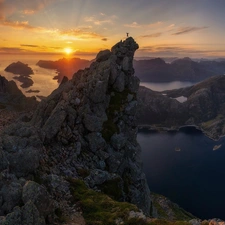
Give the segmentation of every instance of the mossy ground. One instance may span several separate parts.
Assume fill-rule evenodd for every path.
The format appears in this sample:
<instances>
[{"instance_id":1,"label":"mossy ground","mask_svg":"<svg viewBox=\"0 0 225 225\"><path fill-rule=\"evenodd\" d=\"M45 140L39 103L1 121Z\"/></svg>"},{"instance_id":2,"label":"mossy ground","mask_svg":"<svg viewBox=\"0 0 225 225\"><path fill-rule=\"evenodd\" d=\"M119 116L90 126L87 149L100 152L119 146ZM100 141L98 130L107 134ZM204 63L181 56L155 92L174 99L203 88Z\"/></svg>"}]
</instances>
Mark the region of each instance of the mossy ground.
<instances>
[{"instance_id":1,"label":"mossy ground","mask_svg":"<svg viewBox=\"0 0 225 225\"><path fill-rule=\"evenodd\" d=\"M102 191L104 193L113 199L117 201L121 200L123 193L122 194L121 179L119 178L114 178L116 179L109 180L105 182L101 185L99 187Z\"/></svg>"},{"instance_id":2,"label":"mossy ground","mask_svg":"<svg viewBox=\"0 0 225 225\"><path fill-rule=\"evenodd\" d=\"M176 204L172 202L165 197L163 196L152 192L151 195L153 199L153 205L156 209L158 214L158 217L162 219L169 220L187 221L193 219L197 218L190 213L186 211L182 208L180 207ZM165 205L170 211L173 215L173 218L171 218L171 215L168 215L161 205L162 203L163 202L164 202L163 205Z\"/></svg>"},{"instance_id":3,"label":"mossy ground","mask_svg":"<svg viewBox=\"0 0 225 225\"><path fill-rule=\"evenodd\" d=\"M192 225L186 221L171 221L164 219L153 219L145 220L138 218L129 218L129 212L132 211L139 212L138 208L134 205L130 203L124 202L119 202L114 200L107 195L87 188L83 181L75 179L69 178L68 180L71 186L71 192L73 197L72 202L80 206L83 213L83 216L86 222L86 225L116 225L116 220L119 219L123 220L123 225Z\"/></svg>"},{"instance_id":4,"label":"mossy ground","mask_svg":"<svg viewBox=\"0 0 225 225\"><path fill-rule=\"evenodd\" d=\"M79 204L83 212L84 217L87 225L114 225L116 224L115 220L120 218L125 222L123 223L129 225L138 224L143 225L147 224L144 220L138 219L129 219L128 217L130 211L134 211L139 212L138 208L134 205L126 202L118 202L112 199L105 194L97 192L87 188L83 181L79 180L72 179L68 179L71 185L71 190L73 197L73 201L77 204Z\"/></svg>"},{"instance_id":5,"label":"mossy ground","mask_svg":"<svg viewBox=\"0 0 225 225\"><path fill-rule=\"evenodd\" d=\"M224 116L220 114L218 114L216 118L213 119L202 123L202 127L205 129L210 128L213 124L219 122L217 121L221 121L224 120Z\"/></svg>"}]
</instances>

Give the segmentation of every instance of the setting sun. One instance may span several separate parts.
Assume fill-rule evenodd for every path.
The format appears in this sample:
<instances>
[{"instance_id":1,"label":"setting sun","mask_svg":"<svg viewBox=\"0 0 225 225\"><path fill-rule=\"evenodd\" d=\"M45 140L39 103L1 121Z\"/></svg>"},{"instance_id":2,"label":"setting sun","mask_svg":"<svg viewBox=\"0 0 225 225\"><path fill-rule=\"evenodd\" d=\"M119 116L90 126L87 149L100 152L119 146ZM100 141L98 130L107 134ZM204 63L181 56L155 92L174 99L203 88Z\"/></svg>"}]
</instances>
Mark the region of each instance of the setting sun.
<instances>
[{"instance_id":1,"label":"setting sun","mask_svg":"<svg viewBox=\"0 0 225 225\"><path fill-rule=\"evenodd\" d=\"M64 51L67 55L71 54L73 50L70 48L65 48Z\"/></svg>"}]
</instances>

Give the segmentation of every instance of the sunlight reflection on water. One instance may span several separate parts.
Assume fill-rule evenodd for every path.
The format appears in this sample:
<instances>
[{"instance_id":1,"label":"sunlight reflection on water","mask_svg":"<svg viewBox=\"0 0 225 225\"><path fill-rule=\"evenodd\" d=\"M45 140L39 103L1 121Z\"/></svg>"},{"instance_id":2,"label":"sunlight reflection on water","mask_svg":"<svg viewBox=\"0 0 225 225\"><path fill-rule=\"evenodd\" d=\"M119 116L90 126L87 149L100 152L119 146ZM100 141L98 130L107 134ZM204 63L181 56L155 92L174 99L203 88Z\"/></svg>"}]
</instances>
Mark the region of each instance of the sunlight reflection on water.
<instances>
[{"instance_id":1,"label":"sunlight reflection on water","mask_svg":"<svg viewBox=\"0 0 225 225\"><path fill-rule=\"evenodd\" d=\"M32 59L26 58L18 59L18 58L14 56L13 58L0 58L0 75L4 76L7 80L14 80L17 85L22 92L27 96L34 96L38 95L43 96L47 96L52 93L51 92L57 88L59 84L58 84L57 80L53 80L53 77L57 75L57 74L56 70L45 69L38 66L36 64L38 61L38 59L30 58ZM20 87L21 83L13 78L13 77L17 75L7 72L4 71L5 68L12 63L19 61L28 64L29 67L31 67L34 73L34 74L30 76L34 83L31 87L27 88L22 88ZM37 93L27 93L25 92L31 89L34 90L38 90L41 92ZM48 59L51 60L53 59Z\"/></svg>"}]
</instances>

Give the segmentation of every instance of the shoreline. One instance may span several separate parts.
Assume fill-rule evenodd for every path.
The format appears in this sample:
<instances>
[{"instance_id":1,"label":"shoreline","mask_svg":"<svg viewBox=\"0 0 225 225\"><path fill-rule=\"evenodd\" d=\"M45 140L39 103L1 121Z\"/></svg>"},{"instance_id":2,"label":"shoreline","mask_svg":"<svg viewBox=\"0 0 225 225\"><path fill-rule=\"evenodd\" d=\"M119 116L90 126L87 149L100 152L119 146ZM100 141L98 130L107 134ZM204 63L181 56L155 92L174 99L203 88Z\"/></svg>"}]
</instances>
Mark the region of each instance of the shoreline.
<instances>
[{"instance_id":1,"label":"shoreline","mask_svg":"<svg viewBox=\"0 0 225 225\"><path fill-rule=\"evenodd\" d=\"M225 137L225 135L221 135L217 138L214 138L200 127L194 124L192 125L184 125L177 127L179 126L175 127L177 126L171 127L164 127L151 125L145 124L141 125L138 125L138 130L143 129L148 129L149 131L162 132L167 132L171 131L180 132L178 131L182 128L193 127L202 132L205 136L214 141L217 142L221 139Z\"/></svg>"}]
</instances>

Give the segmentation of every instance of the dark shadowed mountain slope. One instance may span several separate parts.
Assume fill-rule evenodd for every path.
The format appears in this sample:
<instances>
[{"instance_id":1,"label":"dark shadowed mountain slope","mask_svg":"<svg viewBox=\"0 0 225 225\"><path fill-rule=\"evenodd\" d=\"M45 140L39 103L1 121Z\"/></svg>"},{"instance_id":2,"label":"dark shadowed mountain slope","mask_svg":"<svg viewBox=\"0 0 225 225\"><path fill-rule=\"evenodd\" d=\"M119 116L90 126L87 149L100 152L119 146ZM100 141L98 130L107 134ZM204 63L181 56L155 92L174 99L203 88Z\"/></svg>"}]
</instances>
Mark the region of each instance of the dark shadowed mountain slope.
<instances>
[{"instance_id":1,"label":"dark shadowed mountain slope","mask_svg":"<svg viewBox=\"0 0 225 225\"><path fill-rule=\"evenodd\" d=\"M225 74L225 62L205 61L197 62L193 61L188 57L182 59L178 59L174 61L170 64L159 58L155 59L134 61L134 66L136 74L140 79L141 81L146 82L160 82L181 81L185 81L196 82L201 81L209 77L216 75Z\"/></svg>"},{"instance_id":2,"label":"dark shadowed mountain slope","mask_svg":"<svg viewBox=\"0 0 225 225\"><path fill-rule=\"evenodd\" d=\"M150 90L144 87L140 87L138 94L139 109L138 107L139 124L145 124L158 126L175 127L186 125L196 125L203 129L209 137L216 138L225 134L225 75L215 76L208 79L193 86L169 91L165 91L161 93ZM187 101L181 103L174 99L181 96L187 97Z\"/></svg>"},{"instance_id":3,"label":"dark shadowed mountain slope","mask_svg":"<svg viewBox=\"0 0 225 225\"><path fill-rule=\"evenodd\" d=\"M4 77L0 75L0 100L1 108L17 109L22 110L32 108L37 104L35 97L27 97L23 95L23 94L18 88L15 82L13 81L9 81Z\"/></svg>"}]
</instances>

